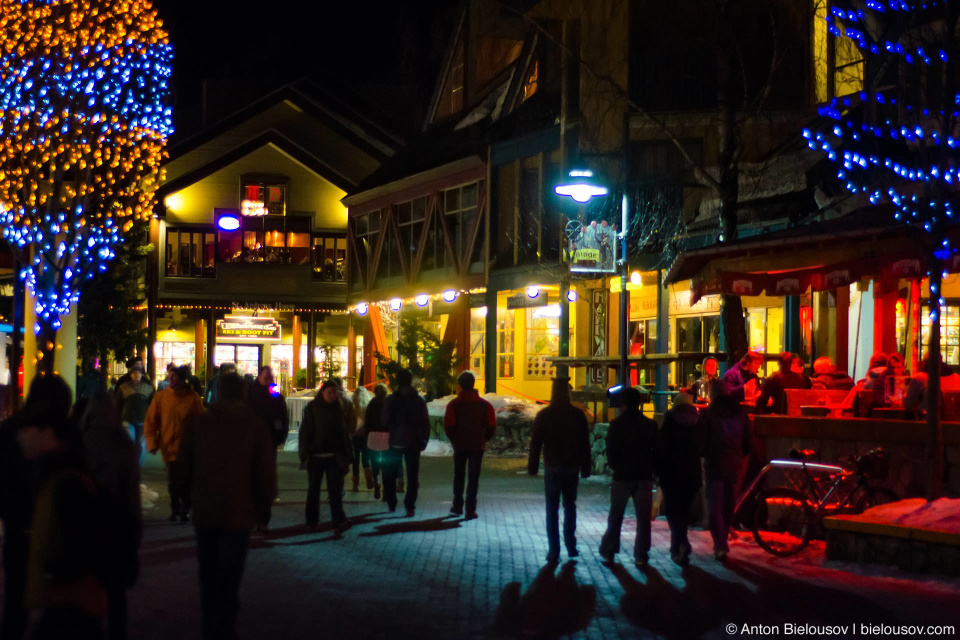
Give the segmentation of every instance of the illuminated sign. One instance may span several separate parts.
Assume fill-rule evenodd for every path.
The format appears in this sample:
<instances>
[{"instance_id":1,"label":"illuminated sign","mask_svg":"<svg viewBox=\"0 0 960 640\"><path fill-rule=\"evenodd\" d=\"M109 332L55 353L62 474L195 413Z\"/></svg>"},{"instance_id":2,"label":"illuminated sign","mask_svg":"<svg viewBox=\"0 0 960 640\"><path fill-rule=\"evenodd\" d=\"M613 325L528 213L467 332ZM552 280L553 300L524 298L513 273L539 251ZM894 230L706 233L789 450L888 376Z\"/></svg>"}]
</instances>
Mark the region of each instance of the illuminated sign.
<instances>
[{"instance_id":1,"label":"illuminated sign","mask_svg":"<svg viewBox=\"0 0 960 640\"><path fill-rule=\"evenodd\" d=\"M599 222L594 221L586 225L582 225L579 231L570 232L570 239L568 251L570 268L570 272L615 272L616 268L617 246L617 229L605 221Z\"/></svg>"},{"instance_id":2,"label":"illuminated sign","mask_svg":"<svg viewBox=\"0 0 960 640\"><path fill-rule=\"evenodd\" d=\"M252 216L254 217L267 215L268 211L264 203L260 201L244 200L241 204L241 211L244 216Z\"/></svg>"},{"instance_id":3,"label":"illuminated sign","mask_svg":"<svg viewBox=\"0 0 960 640\"><path fill-rule=\"evenodd\" d=\"M281 338L281 327L279 322L273 318L238 316L226 316L225 318L216 322L216 336L218 340L235 341L280 342Z\"/></svg>"}]
</instances>

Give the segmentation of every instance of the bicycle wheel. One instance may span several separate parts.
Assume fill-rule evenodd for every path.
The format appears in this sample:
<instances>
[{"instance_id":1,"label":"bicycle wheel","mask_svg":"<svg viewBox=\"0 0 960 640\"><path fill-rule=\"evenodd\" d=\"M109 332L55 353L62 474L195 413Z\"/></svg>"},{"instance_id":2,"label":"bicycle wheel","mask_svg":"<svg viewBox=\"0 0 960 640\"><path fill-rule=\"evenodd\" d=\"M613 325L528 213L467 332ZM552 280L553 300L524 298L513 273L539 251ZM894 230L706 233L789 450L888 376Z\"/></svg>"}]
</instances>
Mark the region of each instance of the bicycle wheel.
<instances>
[{"instance_id":1,"label":"bicycle wheel","mask_svg":"<svg viewBox=\"0 0 960 640\"><path fill-rule=\"evenodd\" d=\"M884 487L871 486L861 487L860 494L855 502L857 510L856 513L860 513L872 507L899 501L899 497L891 490Z\"/></svg>"},{"instance_id":2,"label":"bicycle wheel","mask_svg":"<svg viewBox=\"0 0 960 640\"><path fill-rule=\"evenodd\" d=\"M753 535L759 545L766 551L777 556L787 556L797 553L807 545L816 521L816 517L808 499L795 490L783 487L778 487L764 492L757 498L757 507L754 513Z\"/></svg>"}]
</instances>

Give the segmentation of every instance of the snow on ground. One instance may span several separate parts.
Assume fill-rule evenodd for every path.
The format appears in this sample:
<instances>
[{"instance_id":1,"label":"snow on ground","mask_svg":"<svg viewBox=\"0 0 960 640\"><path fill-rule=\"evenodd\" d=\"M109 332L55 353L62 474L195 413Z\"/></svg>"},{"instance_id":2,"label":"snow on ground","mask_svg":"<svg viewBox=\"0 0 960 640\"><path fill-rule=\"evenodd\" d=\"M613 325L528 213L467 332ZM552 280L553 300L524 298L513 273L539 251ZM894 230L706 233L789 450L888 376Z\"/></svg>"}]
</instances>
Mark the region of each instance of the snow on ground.
<instances>
[{"instance_id":1,"label":"snow on ground","mask_svg":"<svg viewBox=\"0 0 960 640\"><path fill-rule=\"evenodd\" d=\"M952 499L942 498L929 503L924 498L914 498L877 506L867 510L859 518L871 522L960 534L960 499Z\"/></svg>"},{"instance_id":2,"label":"snow on ground","mask_svg":"<svg viewBox=\"0 0 960 640\"><path fill-rule=\"evenodd\" d=\"M449 457L453 456L453 450L452 446L449 442L432 439L428 442L427 448L422 452L421 456L436 457Z\"/></svg>"},{"instance_id":3,"label":"snow on ground","mask_svg":"<svg viewBox=\"0 0 960 640\"><path fill-rule=\"evenodd\" d=\"M512 396L507 396L490 393L481 396L491 404L498 415L505 415L521 413L531 420L535 417L544 406L532 401ZM427 404L430 417L444 417L447 405L457 396L449 395L434 400Z\"/></svg>"},{"instance_id":4,"label":"snow on ground","mask_svg":"<svg viewBox=\"0 0 960 640\"><path fill-rule=\"evenodd\" d=\"M155 507L156 502L159 498L159 494L151 489L145 484L140 484L141 503L141 507L144 511L152 509Z\"/></svg>"}]
</instances>

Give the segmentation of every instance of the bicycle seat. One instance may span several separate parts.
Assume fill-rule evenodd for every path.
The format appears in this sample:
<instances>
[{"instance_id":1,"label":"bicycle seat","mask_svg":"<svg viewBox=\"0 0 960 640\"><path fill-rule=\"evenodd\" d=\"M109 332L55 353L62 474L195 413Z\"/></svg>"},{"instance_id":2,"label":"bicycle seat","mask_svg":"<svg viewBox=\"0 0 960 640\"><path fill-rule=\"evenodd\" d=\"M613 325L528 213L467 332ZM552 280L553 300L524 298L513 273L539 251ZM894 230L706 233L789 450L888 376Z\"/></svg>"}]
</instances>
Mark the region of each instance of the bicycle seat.
<instances>
[{"instance_id":1,"label":"bicycle seat","mask_svg":"<svg viewBox=\"0 0 960 640\"><path fill-rule=\"evenodd\" d=\"M795 460L802 460L816 456L816 452L811 449L803 449L799 450L795 449L791 449L788 455L790 459Z\"/></svg>"}]
</instances>

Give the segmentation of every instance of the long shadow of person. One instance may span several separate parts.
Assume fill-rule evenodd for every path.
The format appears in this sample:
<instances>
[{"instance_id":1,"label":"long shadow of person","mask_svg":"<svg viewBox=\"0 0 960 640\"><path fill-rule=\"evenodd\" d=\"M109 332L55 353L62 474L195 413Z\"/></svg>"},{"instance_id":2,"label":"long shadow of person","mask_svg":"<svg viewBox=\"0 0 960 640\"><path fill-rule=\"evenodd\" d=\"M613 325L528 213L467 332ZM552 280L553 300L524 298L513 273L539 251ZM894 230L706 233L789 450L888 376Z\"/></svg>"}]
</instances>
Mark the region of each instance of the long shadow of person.
<instances>
[{"instance_id":1,"label":"long shadow of person","mask_svg":"<svg viewBox=\"0 0 960 640\"><path fill-rule=\"evenodd\" d=\"M302 525L295 525L271 530L266 533L250 537L249 549L261 549L279 546L301 546L334 540L341 538L334 524L328 521L318 526L315 531L307 532ZM376 522L382 519L373 514L364 514L350 518L351 527L367 523ZM314 534L331 533L335 534L321 539L316 538ZM290 538L298 538L305 535L312 536L305 540L285 541Z\"/></svg>"},{"instance_id":2,"label":"long shadow of person","mask_svg":"<svg viewBox=\"0 0 960 640\"><path fill-rule=\"evenodd\" d=\"M373 537L400 533L415 532L428 532L450 530L460 527L460 520L453 520L445 517L431 519L401 522L381 525L376 526L375 531L361 533L359 537Z\"/></svg>"},{"instance_id":3,"label":"long shadow of person","mask_svg":"<svg viewBox=\"0 0 960 640\"><path fill-rule=\"evenodd\" d=\"M609 568L625 591L620 600L621 609L630 622L640 628L670 638L695 638L717 625L717 620L715 616L688 592L682 591L668 581L656 570L649 566L642 570L647 582L642 583L634 578L622 565L614 564Z\"/></svg>"},{"instance_id":4,"label":"long shadow of person","mask_svg":"<svg viewBox=\"0 0 960 640\"><path fill-rule=\"evenodd\" d=\"M593 618L596 604L596 589L592 586L582 586L577 583L575 575L576 562L570 561L562 566L559 574L555 575L556 564L549 563L540 570L525 592L521 594L521 582L510 582L501 592L500 602L496 615L496 624L499 632L537 638L554 638L584 630Z\"/></svg>"}]
</instances>

